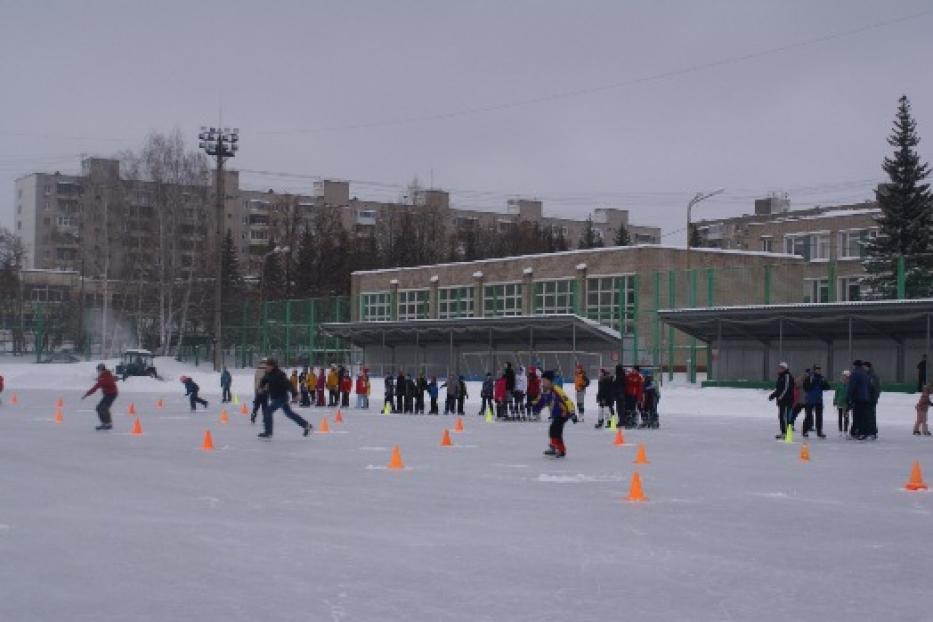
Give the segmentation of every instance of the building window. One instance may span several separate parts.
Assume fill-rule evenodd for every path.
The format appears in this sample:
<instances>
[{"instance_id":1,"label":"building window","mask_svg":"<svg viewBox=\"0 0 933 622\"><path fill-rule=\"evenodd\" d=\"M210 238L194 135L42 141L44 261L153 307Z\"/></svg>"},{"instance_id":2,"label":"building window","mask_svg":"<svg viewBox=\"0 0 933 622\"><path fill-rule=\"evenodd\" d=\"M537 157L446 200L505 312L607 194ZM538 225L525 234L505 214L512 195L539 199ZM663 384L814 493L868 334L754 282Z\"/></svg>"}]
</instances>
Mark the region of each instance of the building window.
<instances>
[{"instance_id":1,"label":"building window","mask_svg":"<svg viewBox=\"0 0 933 622\"><path fill-rule=\"evenodd\" d=\"M809 261L824 261L830 259L830 243L831 237L829 233L825 232L810 234L786 235L784 239L786 253L800 256Z\"/></svg>"},{"instance_id":2,"label":"building window","mask_svg":"<svg viewBox=\"0 0 933 622\"><path fill-rule=\"evenodd\" d=\"M840 301L858 301L863 299L862 282L862 277L840 277L838 280L838 293Z\"/></svg>"},{"instance_id":3,"label":"building window","mask_svg":"<svg viewBox=\"0 0 933 622\"><path fill-rule=\"evenodd\" d=\"M534 314L572 314L574 310L575 286L576 281L571 279L539 282L535 283L535 297Z\"/></svg>"},{"instance_id":4,"label":"building window","mask_svg":"<svg viewBox=\"0 0 933 622\"><path fill-rule=\"evenodd\" d=\"M817 279L804 279L804 302L809 303L825 303L830 302L829 287L829 281L825 278Z\"/></svg>"},{"instance_id":5,"label":"building window","mask_svg":"<svg viewBox=\"0 0 933 622\"><path fill-rule=\"evenodd\" d=\"M521 283L508 283L506 284L488 285L484 286L484 313L486 317L505 316L517 316L522 315L522 295L523 291Z\"/></svg>"},{"instance_id":6,"label":"building window","mask_svg":"<svg viewBox=\"0 0 933 622\"><path fill-rule=\"evenodd\" d=\"M877 237L878 229L860 229L856 230L843 231L839 233L838 250L839 259L859 259L865 257L865 249L868 242Z\"/></svg>"},{"instance_id":7,"label":"building window","mask_svg":"<svg viewBox=\"0 0 933 622\"><path fill-rule=\"evenodd\" d=\"M364 293L360 295L360 316L361 320L366 322L387 321L391 321L391 294L388 292L378 292L374 293Z\"/></svg>"},{"instance_id":8,"label":"building window","mask_svg":"<svg viewBox=\"0 0 933 622\"><path fill-rule=\"evenodd\" d=\"M466 317L472 317L475 315L474 294L474 287L447 287L438 289L438 319L448 319Z\"/></svg>"},{"instance_id":9,"label":"building window","mask_svg":"<svg viewBox=\"0 0 933 622\"><path fill-rule=\"evenodd\" d=\"M31 302L50 303L61 303L63 299L63 291L58 290L43 288L32 289L30 296Z\"/></svg>"},{"instance_id":10,"label":"building window","mask_svg":"<svg viewBox=\"0 0 933 622\"><path fill-rule=\"evenodd\" d=\"M635 309L635 297L633 275L621 275L619 276L604 276L587 278L587 304L586 317L602 324L618 330L624 321L625 332L630 332ZM625 306L620 314L619 310L620 293Z\"/></svg>"},{"instance_id":11,"label":"building window","mask_svg":"<svg viewBox=\"0 0 933 622\"><path fill-rule=\"evenodd\" d=\"M58 216L56 222L59 227L78 227L78 221L77 217L71 216Z\"/></svg>"},{"instance_id":12,"label":"building window","mask_svg":"<svg viewBox=\"0 0 933 622\"><path fill-rule=\"evenodd\" d=\"M422 319L427 319L428 315L428 302L429 292L425 289L420 290L402 290L398 292L398 320L402 321Z\"/></svg>"},{"instance_id":13,"label":"building window","mask_svg":"<svg viewBox=\"0 0 933 622\"><path fill-rule=\"evenodd\" d=\"M268 240L268 230L250 230L250 241L263 241Z\"/></svg>"},{"instance_id":14,"label":"building window","mask_svg":"<svg viewBox=\"0 0 933 622\"><path fill-rule=\"evenodd\" d=\"M760 250L763 252L773 252L773 238L769 237L764 237L764 236L760 238Z\"/></svg>"}]
</instances>

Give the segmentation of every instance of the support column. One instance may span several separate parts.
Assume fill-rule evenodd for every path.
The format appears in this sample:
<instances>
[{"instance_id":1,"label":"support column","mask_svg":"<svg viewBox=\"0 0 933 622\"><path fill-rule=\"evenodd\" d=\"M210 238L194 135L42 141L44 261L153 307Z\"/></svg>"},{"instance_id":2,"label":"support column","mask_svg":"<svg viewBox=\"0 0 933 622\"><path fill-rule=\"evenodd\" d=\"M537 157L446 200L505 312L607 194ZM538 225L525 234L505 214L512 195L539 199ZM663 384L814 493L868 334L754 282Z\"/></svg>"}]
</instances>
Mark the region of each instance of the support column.
<instances>
[{"instance_id":1,"label":"support column","mask_svg":"<svg viewBox=\"0 0 933 622\"><path fill-rule=\"evenodd\" d=\"M533 272L533 267L527 267L523 269L522 284L522 311L523 315L529 316L534 314L534 295Z\"/></svg>"},{"instance_id":2,"label":"support column","mask_svg":"<svg viewBox=\"0 0 933 622\"><path fill-rule=\"evenodd\" d=\"M391 279L389 283L390 287L390 317L391 321L398 321L399 290L399 281L396 279Z\"/></svg>"},{"instance_id":3,"label":"support column","mask_svg":"<svg viewBox=\"0 0 933 622\"><path fill-rule=\"evenodd\" d=\"M848 319L848 364L851 364L854 359L853 352L853 341L852 336L853 330L853 324L851 316Z\"/></svg>"},{"instance_id":4,"label":"support column","mask_svg":"<svg viewBox=\"0 0 933 622\"><path fill-rule=\"evenodd\" d=\"M427 316L430 319L438 319L439 315L439 275L434 275L430 278L429 305Z\"/></svg>"},{"instance_id":5,"label":"support column","mask_svg":"<svg viewBox=\"0 0 933 622\"><path fill-rule=\"evenodd\" d=\"M688 305L692 308L696 308L698 304L697 297L698 299L698 273L697 269L690 269L688 272L689 283L688 290ZM689 383L696 384L698 342L696 337L691 337L690 342L690 363L688 371Z\"/></svg>"},{"instance_id":6,"label":"support column","mask_svg":"<svg viewBox=\"0 0 933 622\"><path fill-rule=\"evenodd\" d=\"M474 284L475 316L480 318L485 317L484 282L484 277L483 272L479 271L473 272Z\"/></svg>"},{"instance_id":7,"label":"support column","mask_svg":"<svg viewBox=\"0 0 933 622\"><path fill-rule=\"evenodd\" d=\"M674 328L669 325L668 329L668 380L673 382L675 358L675 335ZM668 306L671 310L676 308L676 273L673 269L668 272Z\"/></svg>"},{"instance_id":8,"label":"support column","mask_svg":"<svg viewBox=\"0 0 933 622\"><path fill-rule=\"evenodd\" d=\"M576 265L576 277L574 285L574 300L573 305L574 313L579 316L585 316L586 312L586 288L588 267L586 263L580 263Z\"/></svg>"},{"instance_id":9,"label":"support column","mask_svg":"<svg viewBox=\"0 0 933 622\"><path fill-rule=\"evenodd\" d=\"M778 362L784 361L785 357L784 358L783 343L783 318L779 318L779 358L782 360Z\"/></svg>"}]
</instances>

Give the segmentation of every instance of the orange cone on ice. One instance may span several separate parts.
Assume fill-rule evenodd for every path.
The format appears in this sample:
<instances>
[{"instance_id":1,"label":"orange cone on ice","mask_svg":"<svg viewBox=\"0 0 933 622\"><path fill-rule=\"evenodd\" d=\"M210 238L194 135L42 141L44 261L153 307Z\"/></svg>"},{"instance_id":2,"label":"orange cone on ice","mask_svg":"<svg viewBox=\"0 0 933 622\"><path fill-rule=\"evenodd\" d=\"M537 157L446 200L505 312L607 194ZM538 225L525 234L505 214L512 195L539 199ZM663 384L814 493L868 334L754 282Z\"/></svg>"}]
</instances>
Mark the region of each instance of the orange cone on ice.
<instances>
[{"instance_id":1,"label":"orange cone on ice","mask_svg":"<svg viewBox=\"0 0 933 622\"><path fill-rule=\"evenodd\" d=\"M221 423L226 424L230 423L229 422L229 415L227 410L226 409L222 409L220 415L220 419Z\"/></svg>"},{"instance_id":2,"label":"orange cone on ice","mask_svg":"<svg viewBox=\"0 0 933 622\"><path fill-rule=\"evenodd\" d=\"M214 445L212 437L210 430L206 430L203 439L201 449L204 451L214 451Z\"/></svg>"},{"instance_id":3,"label":"orange cone on ice","mask_svg":"<svg viewBox=\"0 0 933 622\"><path fill-rule=\"evenodd\" d=\"M330 431L327 417L323 417L320 425L318 431L320 433L329 433Z\"/></svg>"},{"instance_id":4,"label":"orange cone on ice","mask_svg":"<svg viewBox=\"0 0 933 622\"><path fill-rule=\"evenodd\" d=\"M60 409L61 408L63 407L64 403L62 398L61 397L57 399L56 403L56 407Z\"/></svg>"},{"instance_id":5,"label":"orange cone on ice","mask_svg":"<svg viewBox=\"0 0 933 622\"><path fill-rule=\"evenodd\" d=\"M156 408L161 409L164 407L164 400L160 398L156 403Z\"/></svg>"},{"instance_id":6,"label":"orange cone on ice","mask_svg":"<svg viewBox=\"0 0 933 622\"><path fill-rule=\"evenodd\" d=\"M441 442L441 446L446 447L453 446L450 436L449 430L445 428L442 438Z\"/></svg>"},{"instance_id":7,"label":"orange cone on ice","mask_svg":"<svg viewBox=\"0 0 933 622\"><path fill-rule=\"evenodd\" d=\"M614 440L614 445L619 446L623 446L625 442L624 440L624 436L621 429L617 429L616 434Z\"/></svg>"},{"instance_id":8,"label":"orange cone on ice","mask_svg":"<svg viewBox=\"0 0 933 622\"><path fill-rule=\"evenodd\" d=\"M807 444L803 444L801 448L800 455L800 460L806 462L810 462L810 457L809 448Z\"/></svg>"},{"instance_id":9,"label":"orange cone on ice","mask_svg":"<svg viewBox=\"0 0 933 622\"><path fill-rule=\"evenodd\" d=\"M393 448L388 468L392 470L401 470L405 468L402 460L399 446L395 445Z\"/></svg>"},{"instance_id":10,"label":"orange cone on ice","mask_svg":"<svg viewBox=\"0 0 933 622\"><path fill-rule=\"evenodd\" d=\"M924 482L919 461L915 460L913 463L911 474L909 480L905 485L905 489L911 491L928 490L928 485Z\"/></svg>"},{"instance_id":11,"label":"orange cone on ice","mask_svg":"<svg viewBox=\"0 0 933 622\"><path fill-rule=\"evenodd\" d=\"M343 419L341 411L339 409L336 411L335 418L335 423L343 423L344 419Z\"/></svg>"},{"instance_id":12,"label":"orange cone on ice","mask_svg":"<svg viewBox=\"0 0 933 622\"><path fill-rule=\"evenodd\" d=\"M143 433L141 423L139 417L137 416L134 421L132 429L131 434L135 436L141 436Z\"/></svg>"},{"instance_id":13,"label":"orange cone on ice","mask_svg":"<svg viewBox=\"0 0 933 622\"><path fill-rule=\"evenodd\" d=\"M249 414L249 410L245 402L244 401L241 405L240 410L240 414L245 416Z\"/></svg>"},{"instance_id":14,"label":"orange cone on ice","mask_svg":"<svg viewBox=\"0 0 933 622\"><path fill-rule=\"evenodd\" d=\"M464 426L462 418L458 417L455 424L454 428L454 432L461 433L464 431Z\"/></svg>"},{"instance_id":15,"label":"orange cone on ice","mask_svg":"<svg viewBox=\"0 0 933 622\"><path fill-rule=\"evenodd\" d=\"M16 393L12 393L10 400L10 404L14 406L18 405L19 401Z\"/></svg>"},{"instance_id":16,"label":"orange cone on ice","mask_svg":"<svg viewBox=\"0 0 933 622\"><path fill-rule=\"evenodd\" d=\"M63 421L63 413L61 408L56 408L55 414L54 416L54 420L56 424L61 424Z\"/></svg>"},{"instance_id":17,"label":"orange cone on ice","mask_svg":"<svg viewBox=\"0 0 933 622\"><path fill-rule=\"evenodd\" d=\"M633 475L630 487L629 495L626 498L627 501L634 502L642 502L647 501L647 497L644 494L641 481L640 474L636 471Z\"/></svg>"},{"instance_id":18,"label":"orange cone on ice","mask_svg":"<svg viewBox=\"0 0 933 622\"><path fill-rule=\"evenodd\" d=\"M646 456L646 452L644 444L640 443L638 446L636 457L634 461L635 464L650 464Z\"/></svg>"},{"instance_id":19,"label":"orange cone on ice","mask_svg":"<svg viewBox=\"0 0 933 622\"><path fill-rule=\"evenodd\" d=\"M127 413L129 415L135 415L137 414L135 406L135 404L131 402L128 406Z\"/></svg>"}]
</instances>

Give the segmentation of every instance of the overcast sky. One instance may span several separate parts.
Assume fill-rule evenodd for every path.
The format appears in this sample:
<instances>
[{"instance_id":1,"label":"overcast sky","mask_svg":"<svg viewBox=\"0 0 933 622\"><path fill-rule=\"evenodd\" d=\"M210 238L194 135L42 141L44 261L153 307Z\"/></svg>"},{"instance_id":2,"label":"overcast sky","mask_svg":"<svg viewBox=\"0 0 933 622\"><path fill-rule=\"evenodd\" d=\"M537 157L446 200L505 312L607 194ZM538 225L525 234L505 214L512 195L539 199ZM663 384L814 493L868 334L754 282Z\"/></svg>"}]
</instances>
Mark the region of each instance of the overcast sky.
<instances>
[{"instance_id":1,"label":"overcast sky","mask_svg":"<svg viewBox=\"0 0 933 622\"><path fill-rule=\"evenodd\" d=\"M361 198L392 199L412 177L450 190L456 206L502 210L510 195L539 196L548 215L584 216L593 207L630 208L633 222L661 225L671 242L681 240L686 200L696 192L724 187L727 192L696 209L697 218L750 212L754 197L785 190L796 207L871 199L899 95L908 94L919 122L924 158L933 156L933 2L915 0L647 1L302 1L57 2L0 0L0 188L0 225L13 222L13 179L33 171L77 171L82 153L107 156L140 145L148 132L179 129L195 141L199 125L216 124L222 103L224 125L241 127L241 149L233 167L274 173L243 173L242 186L309 193L313 175L352 180L351 192Z\"/></svg>"}]
</instances>

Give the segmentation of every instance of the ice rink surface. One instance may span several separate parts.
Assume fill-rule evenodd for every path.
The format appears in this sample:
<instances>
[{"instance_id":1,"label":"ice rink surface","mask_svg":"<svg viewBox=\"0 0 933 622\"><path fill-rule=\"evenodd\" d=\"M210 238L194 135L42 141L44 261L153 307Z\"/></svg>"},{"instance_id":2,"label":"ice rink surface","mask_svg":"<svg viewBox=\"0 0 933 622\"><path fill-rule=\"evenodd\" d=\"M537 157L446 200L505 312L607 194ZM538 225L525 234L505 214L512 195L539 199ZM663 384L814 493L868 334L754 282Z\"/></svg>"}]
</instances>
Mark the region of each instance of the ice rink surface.
<instances>
[{"instance_id":1,"label":"ice rink surface","mask_svg":"<svg viewBox=\"0 0 933 622\"><path fill-rule=\"evenodd\" d=\"M915 396L884 395L879 411L880 440L861 444L837 437L834 412L827 417L828 440L809 439L811 462L799 461L800 444L775 442L776 411L760 391L666 387L662 393L660 431L625 431L626 446L614 447L611 432L594 430L591 405L584 424L566 426L567 459L545 459L547 428L543 423L486 423L476 415L478 388L473 385L463 434L452 434L455 447L440 447L443 430L454 426L453 417L378 415L380 385L374 383L373 411L345 410L343 424L334 424L332 409L300 409L316 426L327 415L332 432L303 439L297 426L278 414L273 442L257 441L258 428L231 406L229 424L220 423L216 383L203 366L196 376L211 406L191 415L176 376L183 366L167 364L168 381L131 379L115 406L115 431L95 433L94 399L78 400L93 378L93 364L74 365L0 365L7 382L0 418L0 620L151 621L206 620L529 620L932 620L933 495L903 491L914 458L933 476L933 440L909 435ZM625 503L637 444L644 441L650 463L639 468L648 502ZM144 435L130 436L133 418L124 413L131 400L139 412ZM406 470L386 470L393 445L400 445ZM199 449L206 429L212 430L216 451ZM64 398L63 424L53 422L55 400ZM241 373L234 388L245 397L251 378Z\"/></svg>"}]
</instances>

